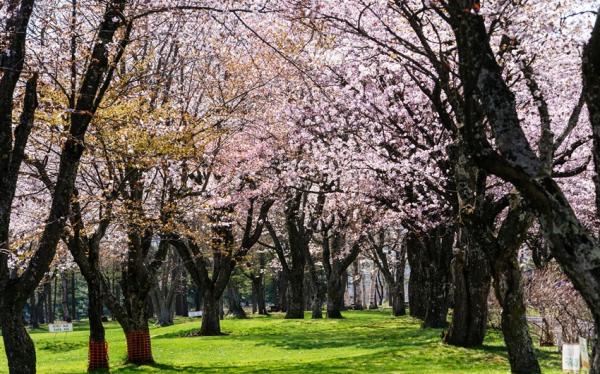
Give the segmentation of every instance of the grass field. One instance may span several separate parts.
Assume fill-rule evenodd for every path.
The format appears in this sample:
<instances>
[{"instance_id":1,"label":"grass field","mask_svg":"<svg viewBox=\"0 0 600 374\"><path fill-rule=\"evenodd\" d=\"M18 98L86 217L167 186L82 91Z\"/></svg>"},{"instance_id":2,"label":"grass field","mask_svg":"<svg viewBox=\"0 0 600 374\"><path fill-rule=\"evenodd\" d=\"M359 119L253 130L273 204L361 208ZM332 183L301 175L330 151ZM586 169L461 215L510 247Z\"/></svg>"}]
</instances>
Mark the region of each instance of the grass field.
<instances>
[{"instance_id":1,"label":"grass field","mask_svg":"<svg viewBox=\"0 0 600 374\"><path fill-rule=\"evenodd\" d=\"M174 326L151 329L153 351L157 365L137 367L124 364L126 346L123 333L116 323L106 323L112 373L282 373L509 373L508 363L500 334L491 330L482 349L465 349L447 346L440 342L441 330L421 330L417 321L409 317L397 318L390 317L389 313L377 311L346 312L344 320L285 320L278 314L267 317L256 317L245 320L224 320L221 327L229 335L218 337L185 337L186 333L199 328L199 320L179 319ZM86 323L79 323L72 333L51 334L44 330L32 331L37 351L38 373L82 373L86 371L88 334ZM560 356L552 349L545 348L537 352L545 373L560 373ZM7 372L6 358L0 341L0 373Z\"/></svg>"}]
</instances>

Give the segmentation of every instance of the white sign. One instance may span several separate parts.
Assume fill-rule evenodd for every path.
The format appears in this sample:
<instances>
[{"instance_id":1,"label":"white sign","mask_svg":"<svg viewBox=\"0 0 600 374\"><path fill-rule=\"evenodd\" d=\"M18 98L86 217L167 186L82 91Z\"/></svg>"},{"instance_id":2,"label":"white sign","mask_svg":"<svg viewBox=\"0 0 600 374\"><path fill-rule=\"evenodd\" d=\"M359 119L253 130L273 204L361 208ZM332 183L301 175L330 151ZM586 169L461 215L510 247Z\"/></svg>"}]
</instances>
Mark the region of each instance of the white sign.
<instances>
[{"instance_id":1,"label":"white sign","mask_svg":"<svg viewBox=\"0 0 600 374\"><path fill-rule=\"evenodd\" d=\"M563 371L573 371L578 372L581 366L580 357L580 344L563 344L562 355L562 367Z\"/></svg>"},{"instance_id":2,"label":"white sign","mask_svg":"<svg viewBox=\"0 0 600 374\"><path fill-rule=\"evenodd\" d=\"M203 313L202 311L189 311L188 313L188 317L202 317Z\"/></svg>"},{"instance_id":3,"label":"white sign","mask_svg":"<svg viewBox=\"0 0 600 374\"><path fill-rule=\"evenodd\" d=\"M73 325L72 323L64 322L56 322L48 325L49 329L49 332L55 332L53 333L60 332L72 332L73 330Z\"/></svg>"},{"instance_id":4,"label":"white sign","mask_svg":"<svg viewBox=\"0 0 600 374\"><path fill-rule=\"evenodd\" d=\"M591 367L590 362L588 351L587 341L585 338L579 337L580 353L581 369L589 371Z\"/></svg>"}]
</instances>

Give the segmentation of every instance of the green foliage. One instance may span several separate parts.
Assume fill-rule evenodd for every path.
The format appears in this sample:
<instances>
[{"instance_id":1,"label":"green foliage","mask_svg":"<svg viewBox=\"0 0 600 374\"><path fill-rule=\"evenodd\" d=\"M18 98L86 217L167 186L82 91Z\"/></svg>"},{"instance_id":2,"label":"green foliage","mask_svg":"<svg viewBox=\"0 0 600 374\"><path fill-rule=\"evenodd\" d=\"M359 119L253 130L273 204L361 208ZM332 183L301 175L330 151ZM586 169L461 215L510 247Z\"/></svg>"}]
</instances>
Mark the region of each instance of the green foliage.
<instances>
[{"instance_id":1,"label":"green foliage","mask_svg":"<svg viewBox=\"0 0 600 374\"><path fill-rule=\"evenodd\" d=\"M279 313L269 317L256 317L245 320L224 320L221 327L229 335L216 337L186 337L199 328L199 320L178 319L175 326L151 329L152 343L156 365L137 367L124 364L125 346L123 333L116 323L106 323L112 373L178 372L198 373L430 373L509 373L508 361L500 334L494 330L490 332L483 347L476 349L462 349L441 344L441 330L432 329L421 330L417 321L409 317L397 318L390 317L389 313L376 311L347 311L343 320L310 320L308 313L306 321L284 320ZM88 336L83 323L73 333L53 334L37 331L31 332L37 348L39 373L84 373L86 368ZM551 348L544 348L537 351L545 373L560 373L559 355ZM5 356L0 354L0 372L5 373L7 369Z\"/></svg>"}]
</instances>

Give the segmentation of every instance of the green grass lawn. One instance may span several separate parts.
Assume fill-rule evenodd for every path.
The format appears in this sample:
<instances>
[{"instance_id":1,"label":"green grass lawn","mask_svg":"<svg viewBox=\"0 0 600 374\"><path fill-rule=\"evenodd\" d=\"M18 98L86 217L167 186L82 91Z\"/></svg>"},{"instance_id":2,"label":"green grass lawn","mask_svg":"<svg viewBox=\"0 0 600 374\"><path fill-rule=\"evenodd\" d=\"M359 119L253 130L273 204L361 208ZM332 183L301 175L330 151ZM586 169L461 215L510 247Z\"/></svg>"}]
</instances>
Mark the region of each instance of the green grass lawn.
<instances>
[{"instance_id":1,"label":"green grass lawn","mask_svg":"<svg viewBox=\"0 0 600 374\"><path fill-rule=\"evenodd\" d=\"M429 373L509 373L509 367L501 336L497 331L489 331L484 347L477 349L465 349L448 346L440 342L441 330L419 328L418 322L408 317L394 318L384 311L346 312L344 320L284 320L279 313L268 317L256 317L245 320L224 320L221 328L229 335L218 337L185 337L186 333L199 328L199 320L179 319L176 325L162 328L156 327L151 330L153 352L157 365L137 367L124 364L126 350L123 332L116 323L106 323L112 373L156 372L175 373ZM38 373L82 373L86 371L88 334L86 323L76 324L74 333L53 334L41 329L31 332L37 348ZM552 348L537 351L545 373L560 373L560 357ZM6 358L0 341L0 373L7 372Z\"/></svg>"}]
</instances>

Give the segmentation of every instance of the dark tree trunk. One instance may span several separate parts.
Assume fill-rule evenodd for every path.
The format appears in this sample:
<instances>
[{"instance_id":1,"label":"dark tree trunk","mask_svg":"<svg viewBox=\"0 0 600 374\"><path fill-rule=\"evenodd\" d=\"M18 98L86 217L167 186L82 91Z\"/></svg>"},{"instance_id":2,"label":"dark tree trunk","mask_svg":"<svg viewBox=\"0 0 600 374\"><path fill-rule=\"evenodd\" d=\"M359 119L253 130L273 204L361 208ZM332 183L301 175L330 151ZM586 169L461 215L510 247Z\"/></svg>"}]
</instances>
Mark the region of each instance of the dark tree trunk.
<instances>
[{"instance_id":1,"label":"dark tree trunk","mask_svg":"<svg viewBox=\"0 0 600 374\"><path fill-rule=\"evenodd\" d=\"M318 272L316 268L314 260L311 255L307 248L306 255L310 277L309 279L312 291L310 296L311 318L314 319L323 319L322 308L324 296L323 287Z\"/></svg>"},{"instance_id":2,"label":"dark tree trunk","mask_svg":"<svg viewBox=\"0 0 600 374\"><path fill-rule=\"evenodd\" d=\"M64 321L71 322L70 310L69 305L68 298L69 294L68 277L66 273L62 273L61 276L61 286L62 314L62 320Z\"/></svg>"},{"instance_id":3,"label":"dark tree trunk","mask_svg":"<svg viewBox=\"0 0 600 374\"><path fill-rule=\"evenodd\" d=\"M258 289L259 285L258 283L258 279L256 276L252 275L251 280L252 287L251 291L252 291L251 297L252 307L252 314L256 314L258 311Z\"/></svg>"},{"instance_id":4,"label":"dark tree trunk","mask_svg":"<svg viewBox=\"0 0 600 374\"><path fill-rule=\"evenodd\" d=\"M486 333L488 309L487 304L491 280L490 268L487 259L487 255L480 246L481 242L477 236L473 236L462 243L463 247L459 249L452 261L452 265L454 306L452 322L444 340L448 344L465 347L482 346Z\"/></svg>"},{"instance_id":5,"label":"dark tree trunk","mask_svg":"<svg viewBox=\"0 0 600 374\"><path fill-rule=\"evenodd\" d=\"M406 314L404 298L404 282L402 277L400 281L396 281L390 288L390 299L392 303L392 312L395 317L402 316Z\"/></svg>"},{"instance_id":6,"label":"dark tree trunk","mask_svg":"<svg viewBox=\"0 0 600 374\"><path fill-rule=\"evenodd\" d=\"M278 280L277 284L278 294L278 300L279 308L281 312L287 312L289 303L289 285L288 274L284 270L278 272Z\"/></svg>"},{"instance_id":7,"label":"dark tree trunk","mask_svg":"<svg viewBox=\"0 0 600 374\"><path fill-rule=\"evenodd\" d=\"M171 302L175 300L169 300L169 296L161 295L161 291L157 285L150 293L150 296L152 303L153 312L157 317L158 324L163 327L173 325L173 306Z\"/></svg>"},{"instance_id":8,"label":"dark tree trunk","mask_svg":"<svg viewBox=\"0 0 600 374\"><path fill-rule=\"evenodd\" d=\"M502 306L501 325L505 343L509 354L509 360L512 373L526 374L533 373L542 373L534 351L532 341L529 332L526 316L526 311L521 280L521 272L516 255L503 258L497 261L494 283L497 298Z\"/></svg>"},{"instance_id":9,"label":"dark tree trunk","mask_svg":"<svg viewBox=\"0 0 600 374\"><path fill-rule=\"evenodd\" d=\"M45 303L46 305L45 293L43 290L39 290L37 294L37 301L36 310L38 323L46 323L45 318Z\"/></svg>"},{"instance_id":10,"label":"dark tree trunk","mask_svg":"<svg viewBox=\"0 0 600 374\"><path fill-rule=\"evenodd\" d=\"M222 335L220 327L220 304L219 297L214 294L211 290L207 289L203 294L203 313L200 332L200 335L205 336L215 336Z\"/></svg>"},{"instance_id":11,"label":"dark tree trunk","mask_svg":"<svg viewBox=\"0 0 600 374\"><path fill-rule=\"evenodd\" d=\"M229 310L228 309L228 314L232 315L236 318L242 319L247 318L246 312L244 310L241 304L241 299L239 293L235 287L231 284L232 282L230 281L227 287L227 294Z\"/></svg>"},{"instance_id":12,"label":"dark tree trunk","mask_svg":"<svg viewBox=\"0 0 600 374\"><path fill-rule=\"evenodd\" d=\"M502 307L501 324L504 339L509 355L509 360L512 373L542 373L535 354L526 319L526 312L521 273L518 260L518 252L524 240L533 218L530 214L523 210L520 197L513 196L510 209L499 230L495 249L492 245L488 246L494 249L491 254L494 258L489 260L493 262L494 289L497 299Z\"/></svg>"},{"instance_id":13,"label":"dark tree trunk","mask_svg":"<svg viewBox=\"0 0 600 374\"><path fill-rule=\"evenodd\" d=\"M16 303L9 306L4 306L0 307L0 324L2 327L2 335L6 354L8 361L9 372L12 374L36 374L36 355L33 343L26 329L23 319L23 304L17 305Z\"/></svg>"},{"instance_id":14,"label":"dark tree trunk","mask_svg":"<svg viewBox=\"0 0 600 374\"><path fill-rule=\"evenodd\" d=\"M296 268L288 274L289 296L285 319L304 319L304 267L300 268Z\"/></svg>"},{"instance_id":15,"label":"dark tree trunk","mask_svg":"<svg viewBox=\"0 0 600 374\"><path fill-rule=\"evenodd\" d=\"M423 251L426 255L426 263L424 267L424 271L426 290L426 304L425 317L423 321L423 327L428 328L442 328L447 326L447 316L449 305L450 264L452 257L452 247L454 240L454 231L453 227L448 227L444 225L440 225L429 232L420 239L423 245Z\"/></svg>"},{"instance_id":16,"label":"dark tree trunk","mask_svg":"<svg viewBox=\"0 0 600 374\"><path fill-rule=\"evenodd\" d=\"M562 190L547 170L546 156L539 158L531 147L521 125L514 94L504 78L502 68L495 59L485 21L481 15L464 11L464 4L457 2L448 7L450 21L453 25L459 58L459 72L464 92L470 93L464 97L467 117L458 131L466 138L465 147L480 167L514 185L524 197L537 214L541 228L554 256L585 300L594 316L596 331L600 331L600 300L597 293L600 288L600 275L598 271L598 260L600 249L598 238L589 231L577 216ZM584 86L589 109L597 107L598 91L590 92L590 84L596 87L600 86L591 80L597 80L600 63L600 14L598 14L591 38L583 53ZM591 373L600 373L600 350L594 349ZM487 119L486 124L472 119L474 108L480 105ZM486 131L485 124L490 126L497 150L484 140ZM599 113L590 113L592 123L600 118ZM546 104L542 101L540 107L540 113ZM549 144L550 155L555 144ZM595 349L600 344L596 340ZM549 119L546 123L549 132Z\"/></svg>"},{"instance_id":17,"label":"dark tree trunk","mask_svg":"<svg viewBox=\"0 0 600 374\"><path fill-rule=\"evenodd\" d=\"M252 299L253 307L253 313L258 312L259 315L269 315L266 306L266 302L264 284L264 274L260 273L257 275L252 275L252 285L253 301Z\"/></svg>"},{"instance_id":18,"label":"dark tree trunk","mask_svg":"<svg viewBox=\"0 0 600 374\"><path fill-rule=\"evenodd\" d=\"M408 286L409 302L409 310L410 316L423 320L425 318L426 310L426 293L423 260L423 254L417 240L410 235L407 239L407 256L410 268L409 282Z\"/></svg>"},{"instance_id":19,"label":"dark tree trunk","mask_svg":"<svg viewBox=\"0 0 600 374\"><path fill-rule=\"evenodd\" d=\"M45 296L46 321L46 323L53 323L54 321L53 301L52 300L52 287L51 280L50 280L44 284L44 288L43 288Z\"/></svg>"},{"instance_id":20,"label":"dark tree trunk","mask_svg":"<svg viewBox=\"0 0 600 374\"><path fill-rule=\"evenodd\" d=\"M36 300L35 293L31 294L29 303L30 305L30 325L32 329L36 329L39 328L38 310Z\"/></svg>"},{"instance_id":21,"label":"dark tree trunk","mask_svg":"<svg viewBox=\"0 0 600 374\"><path fill-rule=\"evenodd\" d=\"M187 286L187 280L182 286L182 290L176 294L175 305L175 314L178 316L188 316L188 312L187 291L188 291Z\"/></svg>"},{"instance_id":22,"label":"dark tree trunk","mask_svg":"<svg viewBox=\"0 0 600 374\"><path fill-rule=\"evenodd\" d=\"M261 315L269 315L266 305L266 299L265 290L264 277L261 273L260 280L260 281L258 289L258 314Z\"/></svg>"},{"instance_id":23,"label":"dark tree trunk","mask_svg":"<svg viewBox=\"0 0 600 374\"><path fill-rule=\"evenodd\" d=\"M488 309L487 304L491 280L490 264L488 260L488 248L485 235L493 224L493 215L489 218L484 215L487 174L475 165L464 152L464 148L460 143L463 139L459 136L458 145L451 154L451 158L454 164L454 179L456 183L456 199L459 227L456 253L452 261L453 299L453 318L449 329L444 338L445 343L457 346L470 347L482 345L486 333Z\"/></svg>"},{"instance_id":24,"label":"dark tree trunk","mask_svg":"<svg viewBox=\"0 0 600 374\"><path fill-rule=\"evenodd\" d=\"M154 363L152 352L148 323L148 317L146 312L147 298L143 296L136 295L129 293L126 302L127 316L124 323L120 322L125 332L127 343L127 362L137 365L144 365Z\"/></svg>"},{"instance_id":25,"label":"dark tree trunk","mask_svg":"<svg viewBox=\"0 0 600 374\"><path fill-rule=\"evenodd\" d=\"M74 321L78 319L77 311L76 292L76 283L75 274L74 270L71 274L71 317Z\"/></svg>"},{"instance_id":26,"label":"dark tree trunk","mask_svg":"<svg viewBox=\"0 0 600 374\"><path fill-rule=\"evenodd\" d=\"M361 286L362 275L360 272L359 261L355 260L352 265L352 272L353 278L352 276L353 292L353 309L357 310L361 310L364 308L363 301L363 296Z\"/></svg>"},{"instance_id":27,"label":"dark tree trunk","mask_svg":"<svg viewBox=\"0 0 600 374\"><path fill-rule=\"evenodd\" d=\"M332 273L329 278L327 284L327 318L337 319L342 318L341 312L343 308L344 301L345 287L344 287L347 280L343 275L334 274Z\"/></svg>"},{"instance_id":28,"label":"dark tree trunk","mask_svg":"<svg viewBox=\"0 0 600 374\"><path fill-rule=\"evenodd\" d=\"M93 279L87 280L86 278L88 291L88 314L90 329L90 334L88 350L88 371L91 372L98 370L109 370L108 347L105 337L105 332L102 321L103 313L103 307L101 285Z\"/></svg>"}]
</instances>

